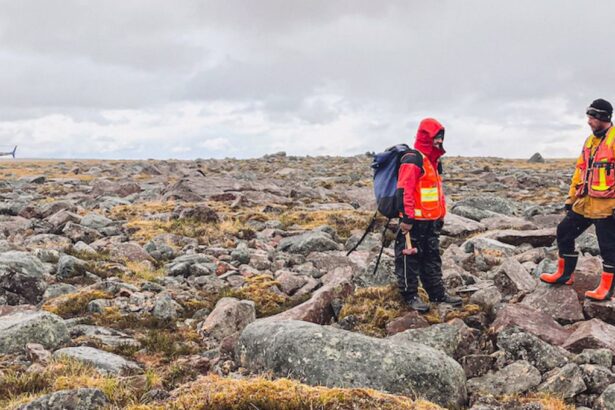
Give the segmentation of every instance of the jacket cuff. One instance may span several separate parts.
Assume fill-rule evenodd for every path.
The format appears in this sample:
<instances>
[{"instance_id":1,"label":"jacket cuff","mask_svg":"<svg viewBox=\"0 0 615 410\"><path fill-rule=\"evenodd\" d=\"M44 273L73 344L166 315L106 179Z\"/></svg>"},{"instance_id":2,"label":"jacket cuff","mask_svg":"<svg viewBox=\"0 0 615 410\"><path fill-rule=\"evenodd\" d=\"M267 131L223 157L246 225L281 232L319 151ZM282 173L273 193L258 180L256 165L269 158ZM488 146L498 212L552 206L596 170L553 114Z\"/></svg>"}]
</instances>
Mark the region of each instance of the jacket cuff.
<instances>
[{"instance_id":1,"label":"jacket cuff","mask_svg":"<svg viewBox=\"0 0 615 410\"><path fill-rule=\"evenodd\" d=\"M413 224L415 223L415 219L404 216L404 217L401 218L401 222L404 223L409 224Z\"/></svg>"}]
</instances>

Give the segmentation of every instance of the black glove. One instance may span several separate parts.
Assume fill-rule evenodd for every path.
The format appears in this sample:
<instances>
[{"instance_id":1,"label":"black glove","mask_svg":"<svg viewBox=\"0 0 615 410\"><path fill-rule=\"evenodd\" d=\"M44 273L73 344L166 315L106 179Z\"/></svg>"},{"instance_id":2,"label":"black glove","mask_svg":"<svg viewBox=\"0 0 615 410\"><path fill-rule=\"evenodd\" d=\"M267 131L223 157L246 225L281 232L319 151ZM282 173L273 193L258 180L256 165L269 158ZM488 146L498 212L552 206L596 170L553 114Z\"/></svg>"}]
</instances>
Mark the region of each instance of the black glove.
<instances>
[{"instance_id":1,"label":"black glove","mask_svg":"<svg viewBox=\"0 0 615 410\"><path fill-rule=\"evenodd\" d=\"M572 204L565 204L564 207L565 211L572 211Z\"/></svg>"}]
</instances>

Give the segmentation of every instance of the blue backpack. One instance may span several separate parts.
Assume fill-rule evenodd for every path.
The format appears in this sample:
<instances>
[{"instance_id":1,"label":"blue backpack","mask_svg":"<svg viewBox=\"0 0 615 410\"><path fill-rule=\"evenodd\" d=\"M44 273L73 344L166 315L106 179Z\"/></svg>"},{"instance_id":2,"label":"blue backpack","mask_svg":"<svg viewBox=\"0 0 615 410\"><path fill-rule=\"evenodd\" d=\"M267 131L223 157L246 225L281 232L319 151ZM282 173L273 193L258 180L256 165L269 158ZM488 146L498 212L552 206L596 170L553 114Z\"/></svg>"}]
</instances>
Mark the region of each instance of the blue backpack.
<instances>
[{"instance_id":1,"label":"blue backpack","mask_svg":"<svg viewBox=\"0 0 615 410\"><path fill-rule=\"evenodd\" d=\"M383 152L376 154L371 165L374 173L373 178L374 191L376 199L378 212L390 219L399 217L399 212L396 201L396 197L398 174L401 158L411 150L407 144L399 144L389 148Z\"/></svg>"},{"instance_id":2,"label":"blue backpack","mask_svg":"<svg viewBox=\"0 0 615 410\"><path fill-rule=\"evenodd\" d=\"M388 218L382 236L382 245L373 272L375 274L378 268L381 257L385 244L385 233L388 228L391 219L399 217L399 212L396 201L396 197L398 174L401 158L412 149L407 144L399 144L389 148L384 151L374 155L372 163L374 192L377 204L377 210L363 235L355 245L347 252L347 256L355 250L361 243L372 228L376 220L377 214L379 213Z\"/></svg>"}]
</instances>

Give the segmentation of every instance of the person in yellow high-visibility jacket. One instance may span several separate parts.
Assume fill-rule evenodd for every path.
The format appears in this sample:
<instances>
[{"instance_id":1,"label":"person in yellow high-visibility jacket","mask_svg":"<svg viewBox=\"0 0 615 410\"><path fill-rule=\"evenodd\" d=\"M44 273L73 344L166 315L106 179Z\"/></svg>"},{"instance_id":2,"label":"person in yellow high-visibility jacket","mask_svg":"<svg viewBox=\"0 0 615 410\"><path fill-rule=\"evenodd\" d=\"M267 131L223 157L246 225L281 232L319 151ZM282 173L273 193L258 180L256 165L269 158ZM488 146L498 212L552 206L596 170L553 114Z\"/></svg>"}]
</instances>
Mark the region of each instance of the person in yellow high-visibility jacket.
<instances>
[{"instance_id":1,"label":"person in yellow high-visibility jacket","mask_svg":"<svg viewBox=\"0 0 615 410\"><path fill-rule=\"evenodd\" d=\"M575 250L575 240L590 226L594 224L603 263L603 270L600 283L596 289L585 293L585 297L596 300L607 300L611 298L615 289L615 129L611 120L613 111L612 105L604 99L599 99L592 102L586 112L592 134L586 140L581 154L577 161L570 188L568 198L565 203L567 214L557 228L557 241L559 253L558 270L552 274L544 273L539 278L546 283L571 285L574 280L574 272L579 255Z\"/></svg>"}]
</instances>

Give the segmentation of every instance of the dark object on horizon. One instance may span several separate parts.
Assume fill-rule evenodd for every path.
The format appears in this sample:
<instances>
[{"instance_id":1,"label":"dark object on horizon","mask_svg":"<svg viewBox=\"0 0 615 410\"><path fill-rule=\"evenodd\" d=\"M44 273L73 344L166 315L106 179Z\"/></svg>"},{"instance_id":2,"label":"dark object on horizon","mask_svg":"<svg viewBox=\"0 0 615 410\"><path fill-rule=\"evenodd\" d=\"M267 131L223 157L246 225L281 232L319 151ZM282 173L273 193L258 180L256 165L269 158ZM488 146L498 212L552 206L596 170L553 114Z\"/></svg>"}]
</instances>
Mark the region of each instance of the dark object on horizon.
<instances>
[{"instance_id":1,"label":"dark object on horizon","mask_svg":"<svg viewBox=\"0 0 615 410\"><path fill-rule=\"evenodd\" d=\"M16 145L13 150L9 152L0 152L0 156L4 156L11 155L14 159L17 147Z\"/></svg>"},{"instance_id":2,"label":"dark object on horizon","mask_svg":"<svg viewBox=\"0 0 615 410\"><path fill-rule=\"evenodd\" d=\"M530 163L544 163L545 161L541 154L537 152L538 153L533 154L531 158L527 161Z\"/></svg>"}]
</instances>

